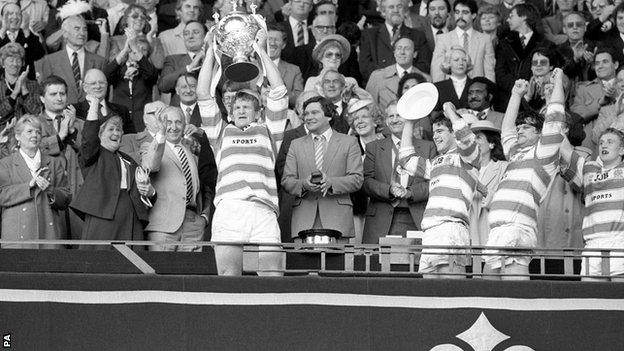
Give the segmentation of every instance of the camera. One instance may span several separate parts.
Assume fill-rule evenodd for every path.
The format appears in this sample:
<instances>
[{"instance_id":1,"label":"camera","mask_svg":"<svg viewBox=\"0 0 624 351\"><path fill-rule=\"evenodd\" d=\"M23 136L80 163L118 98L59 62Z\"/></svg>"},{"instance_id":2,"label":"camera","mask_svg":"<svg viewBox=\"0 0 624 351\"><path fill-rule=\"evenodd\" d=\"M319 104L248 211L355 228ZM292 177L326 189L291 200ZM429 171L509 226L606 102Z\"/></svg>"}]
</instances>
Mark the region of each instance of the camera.
<instances>
[{"instance_id":1,"label":"camera","mask_svg":"<svg viewBox=\"0 0 624 351\"><path fill-rule=\"evenodd\" d=\"M315 171L311 173L311 177L310 182L317 185L320 185L323 177L321 172L319 171Z\"/></svg>"}]
</instances>

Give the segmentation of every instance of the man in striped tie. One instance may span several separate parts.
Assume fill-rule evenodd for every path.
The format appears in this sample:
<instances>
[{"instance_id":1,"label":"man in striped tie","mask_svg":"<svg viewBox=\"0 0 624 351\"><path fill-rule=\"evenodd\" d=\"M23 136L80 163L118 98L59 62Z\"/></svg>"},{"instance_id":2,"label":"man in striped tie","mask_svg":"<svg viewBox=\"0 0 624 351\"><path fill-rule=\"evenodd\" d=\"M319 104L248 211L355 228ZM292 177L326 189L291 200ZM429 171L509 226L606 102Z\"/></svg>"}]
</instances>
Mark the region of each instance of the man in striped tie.
<instances>
[{"instance_id":1,"label":"man in striped tie","mask_svg":"<svg viewBox=\"0 0 624 351\"><path fill-rule=\"evenodd\" d=\"M158 119L160 129L152 141L141 146L142 166L150 170L152 183L156 191L157 200L149 214L149 224L145 229L148 235L149 240L157 242L182 242L187 243L202 240L210 209L210 203L200 196L200 183L198 173L197 158L191 151L185 141L185 129L186 125L184 113L179 107L168 106L162 111ZM150 247L150 251L201 251L201 246L185 245L180 246L166 245L156 245Z\"/></svg>"}]
</instances>

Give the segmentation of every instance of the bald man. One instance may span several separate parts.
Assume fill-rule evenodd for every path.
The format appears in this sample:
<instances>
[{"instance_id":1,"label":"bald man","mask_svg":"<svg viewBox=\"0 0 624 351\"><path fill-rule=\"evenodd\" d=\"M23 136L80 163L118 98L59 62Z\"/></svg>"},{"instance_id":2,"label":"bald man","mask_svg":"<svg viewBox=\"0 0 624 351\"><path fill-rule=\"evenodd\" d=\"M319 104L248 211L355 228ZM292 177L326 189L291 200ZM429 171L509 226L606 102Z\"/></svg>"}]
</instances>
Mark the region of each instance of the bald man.
<instances>
[{"instance_id":1,"label":"bald man","mask_svg":"<svg viewBox=\"0 0 624 351\"><path fill-rule=\"evenodd\" d=\"M86 98L73 105L76 109L76 117L85 120L90 106L88 96L92 96L96 98L100 101L99 116L99 120L104 120L114 115L121 117L123 124L123 128L124 134L133 133L137 132L127 107L106 101L106 95L108 91L108 83L105 74L96 67L87 71L84 77L82 87Z\"/></svg>"}]
</instances>

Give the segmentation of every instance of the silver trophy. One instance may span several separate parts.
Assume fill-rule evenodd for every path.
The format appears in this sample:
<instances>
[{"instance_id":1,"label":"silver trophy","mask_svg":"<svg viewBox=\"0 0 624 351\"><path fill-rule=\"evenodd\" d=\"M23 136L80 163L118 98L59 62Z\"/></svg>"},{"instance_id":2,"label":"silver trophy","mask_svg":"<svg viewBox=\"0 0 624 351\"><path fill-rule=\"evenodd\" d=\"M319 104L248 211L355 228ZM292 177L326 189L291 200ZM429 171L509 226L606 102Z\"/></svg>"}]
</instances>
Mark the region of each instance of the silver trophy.
<instances>
[{"instance_id":1,"label":"silver trophy","mask_svg":"<svg viewBox=\"0 0 624 351\"><path fill-rule=\"evenodd\" d=\"M256 36L261 27L257 21L258 16L255 12L256 7L255 3L250 6L252 13L250 14L237 9L237 0L232 0L233 11L220 19L215 15L217 22L215 30L215 35L218 51L232 59L232 63L225 68L224 73L227 78L233 81L240 82L246 82L256 78L259 73L259 69L256 65L252 63L250 58L254 52L252 45L256 39Z\"/></svg>"}]
</instances>

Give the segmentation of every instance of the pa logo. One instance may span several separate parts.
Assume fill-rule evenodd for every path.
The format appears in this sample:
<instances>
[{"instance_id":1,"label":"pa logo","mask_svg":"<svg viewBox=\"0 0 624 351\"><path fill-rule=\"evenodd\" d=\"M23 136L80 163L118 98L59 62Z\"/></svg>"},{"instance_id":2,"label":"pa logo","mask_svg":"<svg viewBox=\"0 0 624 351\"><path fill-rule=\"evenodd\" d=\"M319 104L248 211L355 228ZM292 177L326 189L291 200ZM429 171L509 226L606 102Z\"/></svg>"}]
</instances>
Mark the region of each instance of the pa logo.
<instances>
[{"instance_id":1,"label":"pa logo","mask_svg":"<svg viewBox=\"0 0 624 351\"><path fill-rule=\"evenodd\" d=\"M465 331L455 336L471 346L474 351L491 351L500 343L510 338L510 336L503 334L491 325L491 324L483 312L471 327ZM430 351L467 351L453 344L441 344L432 348ZM522 345L515 345L503 350L506 351L536 351L529 347Z\"/></svg>"}]
</instances>

